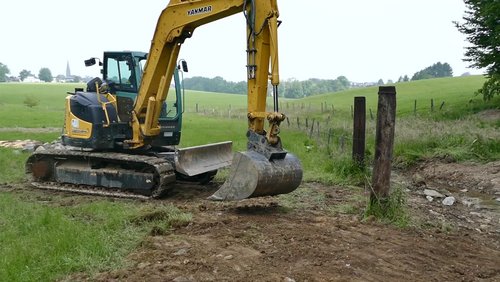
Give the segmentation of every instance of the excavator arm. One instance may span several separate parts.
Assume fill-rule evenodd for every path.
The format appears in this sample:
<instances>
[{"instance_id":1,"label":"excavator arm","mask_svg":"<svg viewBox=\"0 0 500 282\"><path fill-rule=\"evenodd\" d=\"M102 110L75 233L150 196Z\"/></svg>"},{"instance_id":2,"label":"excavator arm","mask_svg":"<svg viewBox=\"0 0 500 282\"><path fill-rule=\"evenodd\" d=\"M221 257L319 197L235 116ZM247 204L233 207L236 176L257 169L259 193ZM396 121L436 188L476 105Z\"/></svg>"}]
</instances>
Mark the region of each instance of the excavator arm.
<instances>
[{"instance_id":1,"label":"excavator arm","mask_svg":"<svg viewBox=\"0 0 500 282\"><path fill-rule=\"evenodd\" d=\"M248 95L248 111L249 131L261 135L267 134L264 128L265 119L269 120L271 126L266 138L267 142L271 145L279 144L279 123L286 117L278 112L277 89L279 82L278 49L277 27L279 14L276 0L257 1L257 0L172 0L161 14L157 24L135 105L132 114L133 139L126 141L132 149L146 145L148 138L156 136L160 133L158 119L161 111L161 107L167 97L172 75L176 67L180 49L186 38L190 38L197 27L229 16L243 11L247 24L247 61ZM266 99L269 77L274 90L274 113L266 113Z\"/></svg>"},{"instance_id":2,"label":"excavator arm","mask_svg":"<svg viewBox=\"0 0 500 282\"><path fill-rule=\"evenodd\" d=\"M162 106L166 98L181 46L187 38L190 38L197 27L240 12L245 15L247 26L247 54L248 112L247 151L235 153L230 174L226 182L209 198L215 200L236 200L245 198L289 193L299 187L302 177L302 170L300 162L297 158L283 149L279 135L281 122L286 118L278 109L279 62L278 57L278 18L279 14L276 0L172 0L162 12L157 24L138 94L132 114L131 122L133 131L133 138L126 141L131 148L142 147L161 132L158 120ZM272 86L274 107L272 112L266 112L266 100L269 80ZM264 129L266 119L269 123L269 130Z\"/></svg>"}]
</instances>

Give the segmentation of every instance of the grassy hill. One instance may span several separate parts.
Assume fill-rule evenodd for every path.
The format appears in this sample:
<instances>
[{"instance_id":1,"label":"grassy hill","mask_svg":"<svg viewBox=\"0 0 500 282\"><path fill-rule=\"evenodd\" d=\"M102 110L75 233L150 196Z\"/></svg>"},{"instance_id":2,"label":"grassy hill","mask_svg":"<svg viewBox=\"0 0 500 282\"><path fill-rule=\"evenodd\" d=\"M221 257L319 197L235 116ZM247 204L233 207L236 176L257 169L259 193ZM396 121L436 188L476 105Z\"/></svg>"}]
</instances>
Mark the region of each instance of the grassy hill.
<instances>
[{"instance_id":1,"label":"grassy hill","mask_svg":"<svg viewBox=\"0 0 500 282\"><path fill-rule=\"evenodd\" d=\"M481 104L481 97L475 96L474 92L481 87L484 82L484 76L469 76L465 77L459 77L434 79L414 81L395 84L397 93L397 112L398 116L403 116L414 113L415 101L416 105L417 113L424 114L431 112L431 99L434 103L434 109L437 110L444 101L443 109L449 112L461 111L470 108L472 101L472 105ZM298 103L303 103L315 105L326 104L342 111L349 111L355 96L366 96L367 108L376 111L378 95L378 87L368 87L366 88L358 88L336 93L324 94L301 99Z\"/></svg>"},{"instance_id":2,"label":"grassy hill","mask_svg":"<svg viewBox=\"0 0 500 282\"><path fill-rule=\"evenodd\" d=\"M60 127L62 122L64 109L64 100L67 91L72 91L76 87L83 87L79 84L46 84L42 83L34 84L0 83L0 127ZM471 100L481 100L473 94L484 82L483 76L469 76L464 77L433 79L402 83L397 83L397 102L398 114L406 114L413 113L415 100L417 101L417 109L419 113L429 112L431 100L434 99L435 108L439 108L442 102L446 102L444 108L448 110L462 110L467 108ZM325 103L330 110L332 104L336 110L349 112L355 96L365 96L367 100L367 108L376 110L378 87L369 87L367 88L359 88L341 92L313 96L302 99L281 99L281 110L289 115L293 116L299 108L307 108L307 112L319 111L321 103ZM197 104L199 112L229 111L228 110L245 112L247 100L245 95L212 93L187 90L185 98L188 111L194 112ZM27 107L24 103L28 99L38 100L38 105L32 108ZM268 104L273 103L268 98Z\"/></svg>"}]
</instances>

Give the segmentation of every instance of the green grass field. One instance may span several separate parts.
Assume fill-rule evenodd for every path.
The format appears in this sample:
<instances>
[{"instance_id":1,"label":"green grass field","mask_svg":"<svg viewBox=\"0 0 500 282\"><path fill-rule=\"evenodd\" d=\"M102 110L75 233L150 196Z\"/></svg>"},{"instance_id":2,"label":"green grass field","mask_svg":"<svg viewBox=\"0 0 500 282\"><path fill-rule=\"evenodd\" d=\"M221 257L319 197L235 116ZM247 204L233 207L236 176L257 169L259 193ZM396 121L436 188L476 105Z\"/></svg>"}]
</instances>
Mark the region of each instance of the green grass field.
<instances>
[{"instance_id":1,"label":"green grass field","mask_svg":"<svg viewBox=\"0 0 500 282\"><path fill-rule=\"evenodd\" d=\"M42 194L6 191L0 193L0 281L52 281L74 272L90 272L119 267L127 253L134 249L153 226L168 229L170 219L176 222L189 222L190 216L170 206L146 206L122 201L112 202L100 199L89 199L76 204L58 205L63 199L54 200L55 195L46 196ZM483 82L483 78L478 76L418 81L397 84L397 112L394 166L407 167L426 159L439 158L455 161L475 161L484 162L500 159L500 125L498 121L480 120L476 114L483 109L500 109L500 96L486 104L473 93ZM351 105L355 96L367 96L367 109L376 110L378 88L370 87L294 100L282 99L281 110L289 116L292 124L283 123L281 136L285 148L301 160L304 172L304 180L343 185L359 185L367 179L369 172L361 170L352 163L350 150L352 129ZM63 119L66 91L72 91L76 84L0 84L0 140L30 139L48 142L57 138ZM186 91L187 110L184 116L181 145L185 147L229 140L233 141L233 150L244 150L246 146L246 96ZM14 149L0 148L0 183L16 183L24 180L24 163L29 153ZM368 119L367 124L367 163L373 160L375 121ZM314 119L321 122L319 134L304 127L304 118ZM148 213L164 214L161 220L150 222L139 221L143 214L145 218ZM23 103L28 97L40 101L36 107L29 108ZM44 132L28 131L22 128L48 128ZM321 103L326 103L328 110L333 104L335 111L321 110ZM303 122L300 129L293 125L297 117ZM430 111L430 99L435 101L435 112ZM329 130L333 134L329 144L325 135ZM417 115L413 114L415 100L417 100ZM445 106L439 111L439 106L444 100ZM198 114L195 108L198 103Z\"/></svg>"},{"instance_id":2,"label":"green grass field","mask_svg":"<svg viewBox=\"0 0 500 282\"><path fill-rule=\"evenodd\" d=\"M483 76L469 76L465 77L444 78L414 81L394 84L397 90L397 112L398 116L413 114L415 101L417 101L417 113L429 113L431 106L431 99L433 99L435 104L435 110L437 111L442 102L446 102L444 107L448 112L455 111L460 111L467 108L471 100L478 102L481 98L474 95L474 91L478 89L484 82ZM376 111L378 95L378 87L367 87L330 94L319 95L306 98L299 101L307 104L311 103L315 105L326 102L327 104L332 105L336 108L350 111L350 107L353 103L353 97L360 96L366 97L367 109L372 109Z\"/></svg>"},{"instance_id":3,"label":"green grass field","mask_svg":"<svg viewBox=\"0 0 500 282\"><path fill-rule=\"evenodd\" d=\"M111 202L103 198L83 199L73 204L71 199L59 198L53 194L47 196L0 192L0 224L2 228L0 232L0 281L54 281L74 272L94 273L100 269L116 268L124 264L123 259L130 251L136 248L152 228L159 230L168 230L172 224L181 225L191 222L191 215L180 211L169 204L143 204L123 201ZM152 214L158 218L150 220Z\"/></svg>"}]
</instances>

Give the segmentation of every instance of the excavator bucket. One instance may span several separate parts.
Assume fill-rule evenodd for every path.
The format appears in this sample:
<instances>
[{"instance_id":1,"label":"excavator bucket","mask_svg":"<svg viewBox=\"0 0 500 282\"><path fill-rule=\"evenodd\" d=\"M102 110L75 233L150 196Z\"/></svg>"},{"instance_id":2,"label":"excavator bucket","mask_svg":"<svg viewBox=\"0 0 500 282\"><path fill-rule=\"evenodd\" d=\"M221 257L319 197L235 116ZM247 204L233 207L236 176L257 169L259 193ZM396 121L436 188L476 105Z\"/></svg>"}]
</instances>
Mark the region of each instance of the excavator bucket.
<instances>
[{"instance_id":1,"label":"excavator bucket","mask_svg":"<svg viewBox=\"0 0 500 282\"><path fill-rule=\"evenodd\" d=\"M192 176L199 175L206 172L217 170L224 167L230 166L232 161L232 144L232 141L223 142L184 148L178 149L175 158L175 169L176 171L188 176Z\"/></svg>"},{"instance_id":2,"label":"excavator bucket","mask_svg":"<svg viewBox=\"0 0 500 282\"><path fill-rule=\"evenodd\" d=\"M300 162L294 155L287 153L285 158L270 160L263 155L254 151L235 152L229 177L225 183L208 199L212 200L238 200L255 197L276 195L289 193L293 191L300 185L302 178L302 170Z\"/></svg>"}]
</instances>

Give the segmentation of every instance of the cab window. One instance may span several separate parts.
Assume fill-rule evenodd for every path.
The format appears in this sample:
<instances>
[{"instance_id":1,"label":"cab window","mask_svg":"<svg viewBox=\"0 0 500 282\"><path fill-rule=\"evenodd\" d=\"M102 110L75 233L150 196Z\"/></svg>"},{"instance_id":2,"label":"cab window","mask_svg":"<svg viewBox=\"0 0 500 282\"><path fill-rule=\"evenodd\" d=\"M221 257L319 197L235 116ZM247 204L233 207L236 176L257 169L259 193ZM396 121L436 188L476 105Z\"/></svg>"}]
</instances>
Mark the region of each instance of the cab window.
<instances>
[{"instance_id":1,"label":"cab window","mask_svg":"<svg viewBox=\"0 0 500 282\"><path fill-rule=\"evenodd\" d=\"M107 70L106 79L108 84L112 84L115 89L119 91L136 91L137 86L134 78L133 71L133 62L131 56L123 56L118 58L108 57L106 62Z\"/></svg>"}]
</instances>

